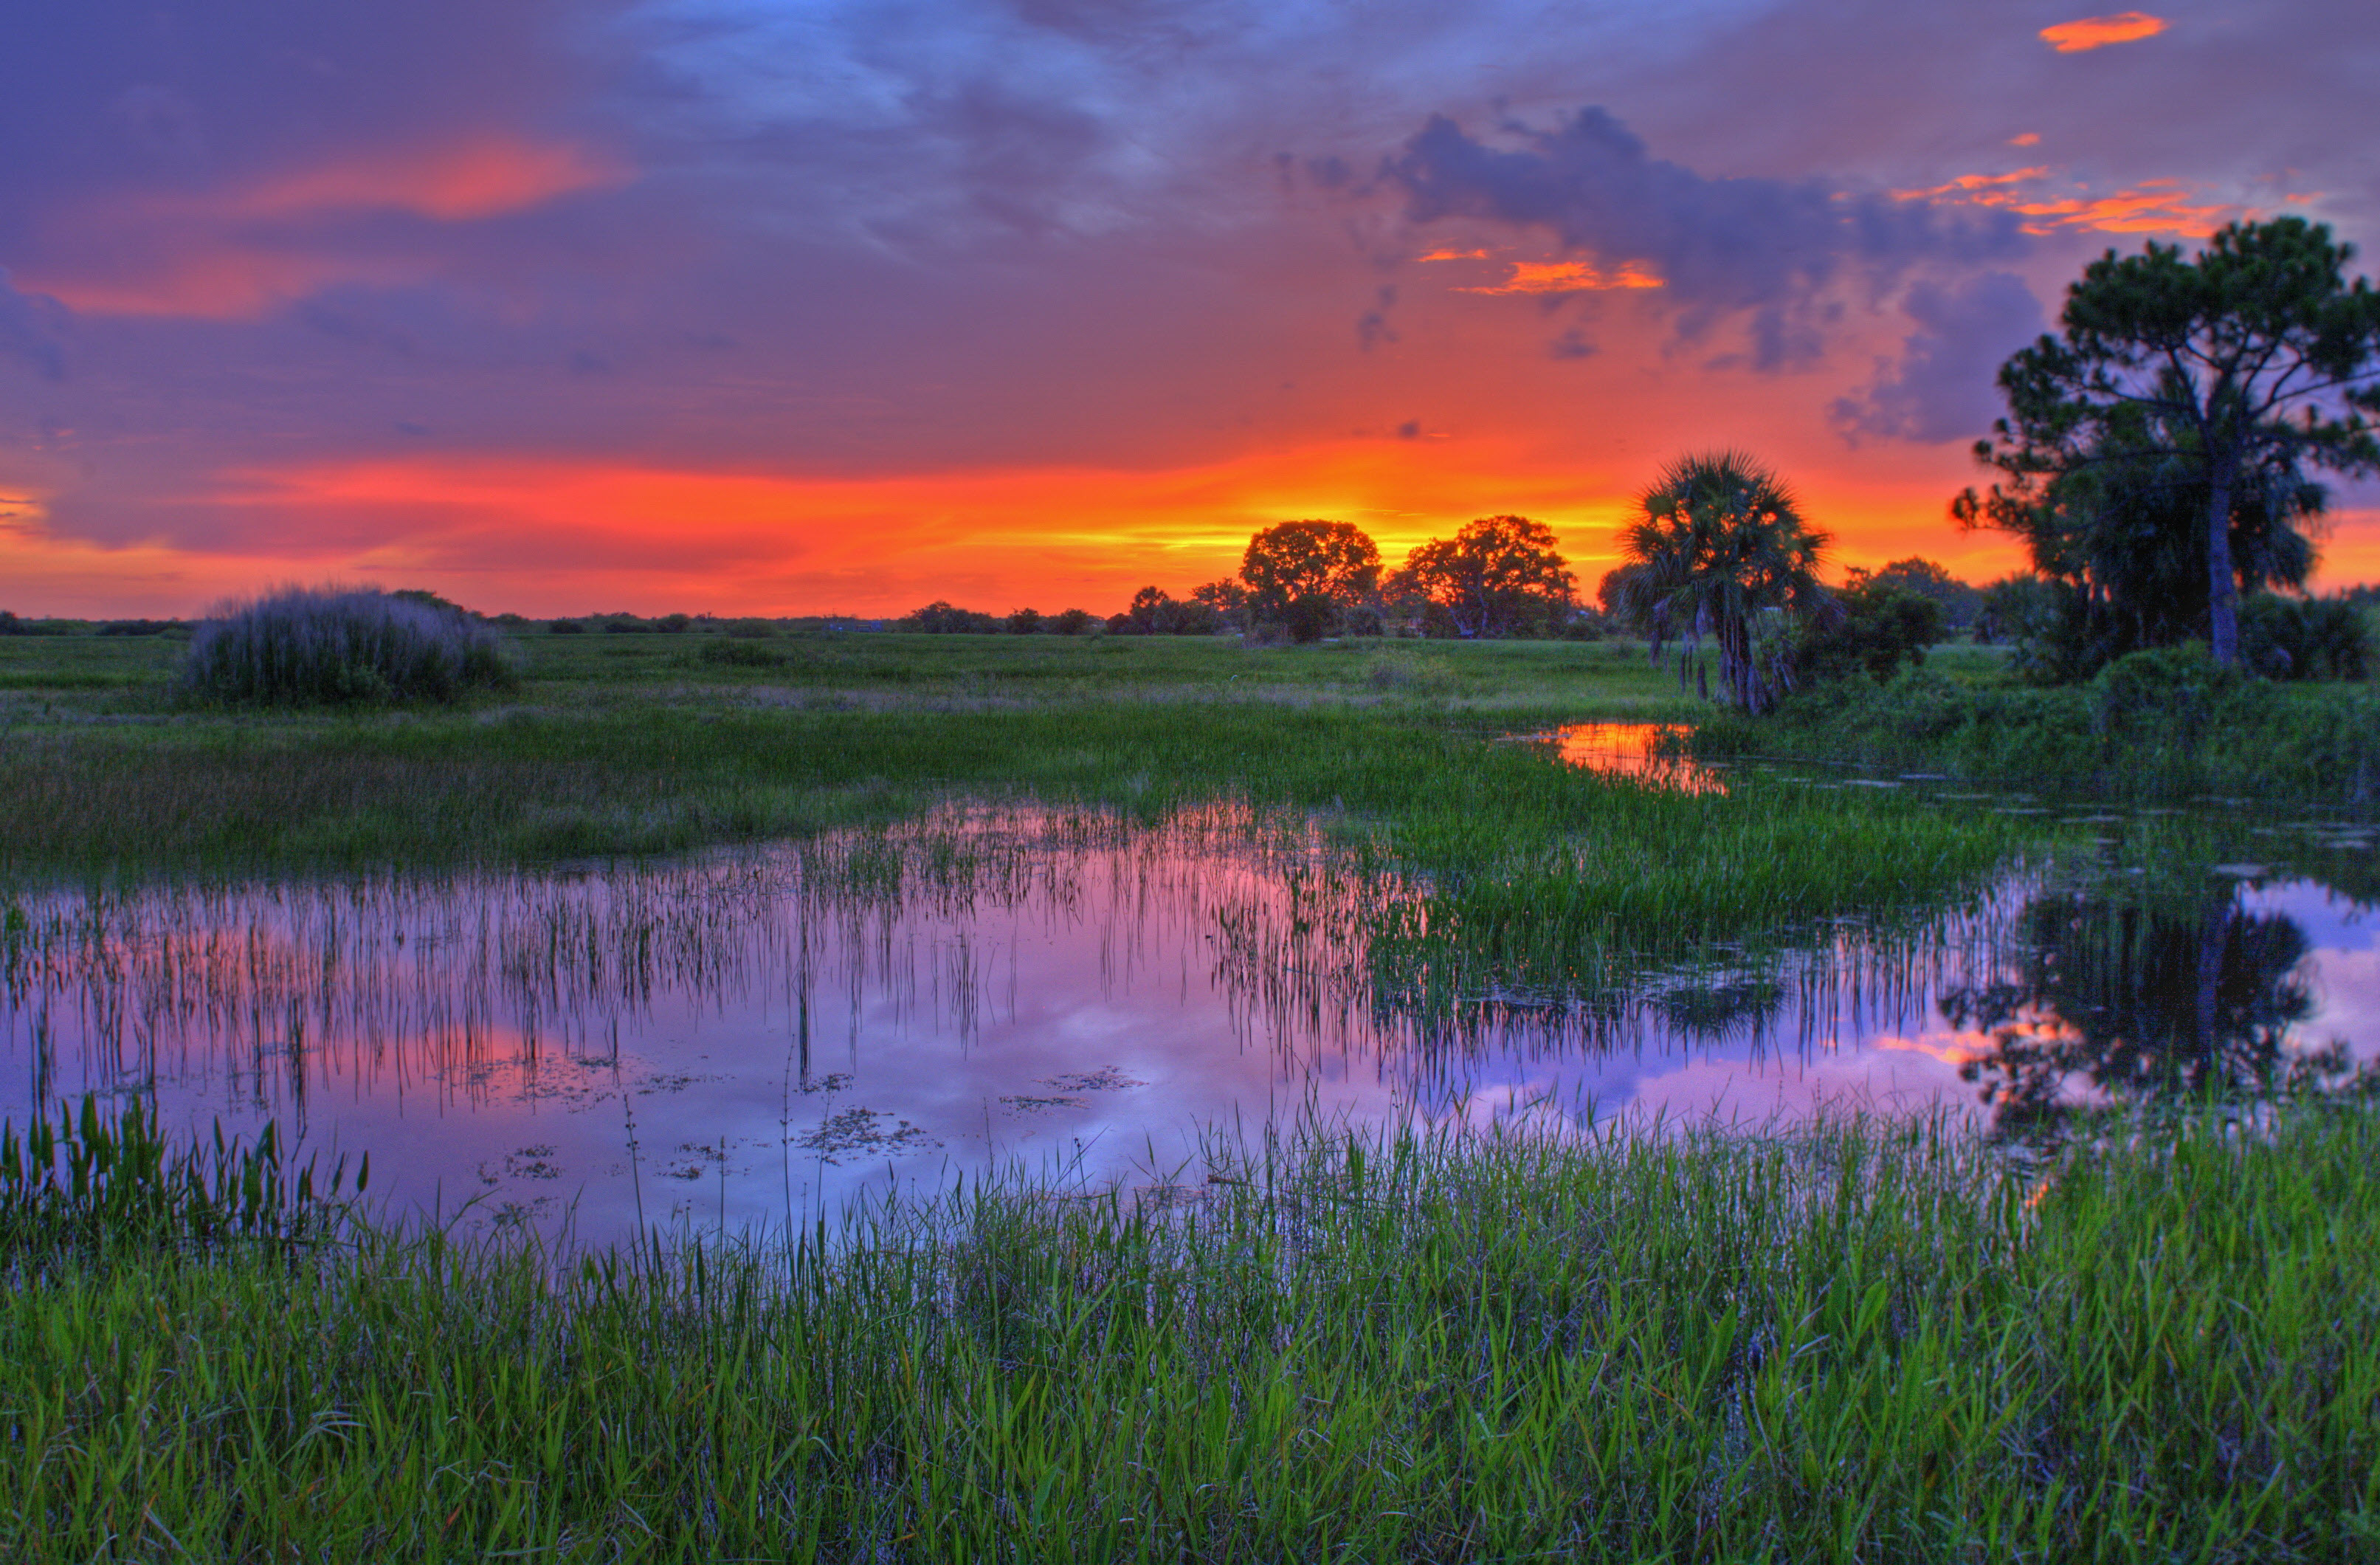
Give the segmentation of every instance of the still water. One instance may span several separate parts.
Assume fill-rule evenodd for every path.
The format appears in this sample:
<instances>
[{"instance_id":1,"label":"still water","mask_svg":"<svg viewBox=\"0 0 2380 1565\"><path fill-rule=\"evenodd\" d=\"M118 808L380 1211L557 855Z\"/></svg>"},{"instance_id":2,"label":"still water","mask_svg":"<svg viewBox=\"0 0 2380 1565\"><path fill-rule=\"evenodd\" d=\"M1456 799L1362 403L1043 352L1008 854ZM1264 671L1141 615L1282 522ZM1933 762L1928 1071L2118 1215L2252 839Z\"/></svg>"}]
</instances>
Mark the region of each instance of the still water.
<instances>
[{"instance_id":1,"label":"still water","mask_svg":"<svg viewBox=\"0 0 2380 1565\"><path fill-rule=\"evenodd\" d=\"M1343 874L1323 838L1217 808L1149 827L1074 813L953 810L902 828L673 863L521 874L56 893L20 903L0 942L0 1111L21 1123L32 1107L87 1093L151 1094L168 1122L248 1131L273 1118L316 1148L371 1153L375 1192L474 1225L561 1225L598 1241L653 1222L766 1223L832 1210L862 1190L1020 1162L1085 1181L1192 1180L1202 1134L1251 1133L1294 1118L1582 1121L1628 1115L1764 1123L1829 1107L1952 1114L2008 1128L2079 1103L2197 1088L2340 1087L2380 1058L2380 954L2370 826L2310 821L2252 827L2259 856L2193 866L2156 896L2074 866L2025 866L1912 931L1836 927L1783 950L1644 972L1596 996L1482 995L1424 1008L1376 984L1362 935L1366 914L1416 889ZM1639 731L1561 735L1564 758L1660 786L1724 789L1724 774L1658 758ZM2043 809L1962 795L1943 807Z\"/></svg>"}]
</instances>

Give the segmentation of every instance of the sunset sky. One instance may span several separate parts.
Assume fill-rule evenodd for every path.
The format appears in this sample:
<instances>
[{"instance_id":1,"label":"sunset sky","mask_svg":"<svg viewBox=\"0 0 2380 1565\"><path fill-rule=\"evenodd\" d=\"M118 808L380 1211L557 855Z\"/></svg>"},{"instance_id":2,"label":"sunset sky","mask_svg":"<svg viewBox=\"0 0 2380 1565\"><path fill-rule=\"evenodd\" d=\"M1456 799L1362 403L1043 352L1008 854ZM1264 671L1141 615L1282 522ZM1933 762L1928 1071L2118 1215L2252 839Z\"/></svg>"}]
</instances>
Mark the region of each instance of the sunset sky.
<instances>
[{"instance_id":1,"label":"sunset sky","mask_svg":"<svg viewBox=\"0 0 2380 1565\"><path fill-rule=\"evenodd\" d=\"M2177 4L2107 15L2034 0L1679 0L1664 5L1500 0L19 0L0 64L0 603L28 614L187 614L277 581L425 586L484 610L898 614L939 596L976 608L1113 609L1144 582L1177 593L1232 570L1250 531L1292 517L1354 520L1391 557L1475 516L1515 511L1549 523L1589 583L1634 492L1676 453L1736 446L1782 469L1848 565L1923 553L1980 581L2016 564L2005 540L1957 532L1944 513L1997 410L1994 368L2054 316L2064 284L2103 249L2200 236L2233 216L2303 212L2362 247L2380 239L2380 9L2365 0ZM2380 485L2340 486L2319 587L2380 580Z\"/></svg>"}]
</instances>

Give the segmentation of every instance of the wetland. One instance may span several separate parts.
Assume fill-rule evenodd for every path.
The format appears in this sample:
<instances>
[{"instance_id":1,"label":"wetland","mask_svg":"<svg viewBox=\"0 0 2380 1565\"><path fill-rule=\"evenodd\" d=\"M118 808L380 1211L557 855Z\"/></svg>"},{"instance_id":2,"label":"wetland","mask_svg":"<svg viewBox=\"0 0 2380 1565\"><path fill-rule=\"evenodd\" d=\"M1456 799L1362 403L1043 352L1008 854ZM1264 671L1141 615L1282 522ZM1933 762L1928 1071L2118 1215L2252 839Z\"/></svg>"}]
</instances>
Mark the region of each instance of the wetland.
<instances>
[{"instance_id":1,"label":"wetland","mask_svg":"<svg viewBox=\"0 0 2380 1565\"><path fill-rule=\"evenodd\" d=\"M706 658L697 637L527 638L519 686L457 710L223 714L175 704L164 642L0 642L0 1118L56 1120L87 1162L108 1134L75 1112L135 1106L195 1158L371 1158L370 1197L330 1237L44 1240L38 1210L10 1208L2 1391L17 1412L6 1547L128 1558L201 1537L220 1559L367 1553L856 1559L1364 1557L2028 1558L2350 1557L2380 1522L2366 1411L2380 1389L2370 1094L2380 1048L2380 879L2367 815L2198 797L2140 799L1711 752L1680 739L1694 711L1630 645L1381 645L857 635L760 640L760 654Z\"/></svg>"}]
</instances>

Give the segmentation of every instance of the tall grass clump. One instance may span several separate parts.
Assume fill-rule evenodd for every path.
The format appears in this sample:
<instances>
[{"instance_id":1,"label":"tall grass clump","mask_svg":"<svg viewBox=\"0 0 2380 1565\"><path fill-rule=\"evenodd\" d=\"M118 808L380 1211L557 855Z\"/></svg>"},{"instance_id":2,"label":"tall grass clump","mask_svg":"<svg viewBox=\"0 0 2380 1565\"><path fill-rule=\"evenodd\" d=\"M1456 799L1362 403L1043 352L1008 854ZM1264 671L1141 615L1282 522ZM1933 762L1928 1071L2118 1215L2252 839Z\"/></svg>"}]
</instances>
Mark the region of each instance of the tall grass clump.
<instances>
[{"instance_id":1,"label":"tall grass clump","mask_svg":"<svg viewBox=\"0 0 2380 1565\"><path fill-rule=\"evenodd\" d=\"M179 673L176 691L186 699L207 703L280 706L336 705L419 701L454 702L473 689L509 687L515 680L514 666L500 633L453 610L367 588L285 588L247 603L226 605L197 629Z\"/></svg>"},{"instance_id":2,"label":"tall grass clump","mask_svg":"<svg viewBox=\"0 0 2380 1565\"><path fill-rule=\"evenodd\" d=\"M298 1242L326 1237L345 1220L347 1171L344 1158L324 1178L312 1156L295 1164L276 1127L269 1121L253 1143L225 1138L218 1124L210 1142L173 1138L161 1126L153 1109L136 1099L110 1108L88 1095L79 1105L32 1116L21 1132L13 1120L0 1121L0 1265L22 1277L79 1263L128 1263L173 1253L200 1253L239 1239ZM359 1198L370 1178L368 1155L357 1171L352 1192Z\"/></svg>"}]
</instances>

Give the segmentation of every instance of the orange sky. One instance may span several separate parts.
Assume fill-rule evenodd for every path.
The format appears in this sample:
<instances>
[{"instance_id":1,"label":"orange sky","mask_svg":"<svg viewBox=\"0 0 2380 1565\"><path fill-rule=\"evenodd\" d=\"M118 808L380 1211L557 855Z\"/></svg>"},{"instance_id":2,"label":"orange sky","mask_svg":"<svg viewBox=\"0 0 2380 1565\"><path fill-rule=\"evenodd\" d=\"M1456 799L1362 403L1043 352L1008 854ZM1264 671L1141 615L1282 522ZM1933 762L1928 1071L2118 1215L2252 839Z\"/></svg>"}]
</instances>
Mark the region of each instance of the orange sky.
<instances>
[{"instance_id":1,"label":"orange sky","mask_svg":"<svg viewBox=\"0 0 2380 1565\"><path fill-rule=\"evenodd\" d=\"M380 13L94 0L0 63L0 124L41 124L46 149L0 197L0 605L30 614L188 614L279 581L360 580L429 588L486 610L900 614L937 597L980 608L1113 608L1146 583L1179 593L1232 570L1251 531L1293 517L1354 520L1390 558L1475 517L1512 511L1548 522L1590 587L1633 493L1682 452L1737 446L1780 469L1846 567L1921 554L1983 581L2020 563L2004 539L1956 532L1944 514L1997 408L1993 369L2049 321L2063 286L2092 255L2289 207L2361 232L2380 175L2338 116L2364 95L2345 43L2380 30L2331 0L2277 0L2270 26L2209 8L2097 16L1908 13L1878 0L1717 0L1671 18L1551 18L1517 0L1364 19L1255 6L992 17L954 0L889 14L721 0L704 21L648 31L592 0L497 12L450 0ZM2380 580L2380 491L2341 488L2322 583Z\"/></svg>"}]
</instances>

